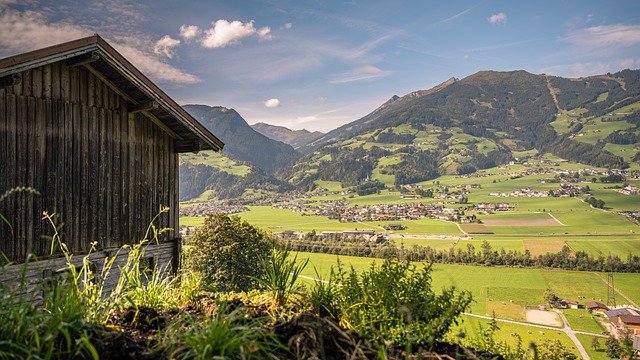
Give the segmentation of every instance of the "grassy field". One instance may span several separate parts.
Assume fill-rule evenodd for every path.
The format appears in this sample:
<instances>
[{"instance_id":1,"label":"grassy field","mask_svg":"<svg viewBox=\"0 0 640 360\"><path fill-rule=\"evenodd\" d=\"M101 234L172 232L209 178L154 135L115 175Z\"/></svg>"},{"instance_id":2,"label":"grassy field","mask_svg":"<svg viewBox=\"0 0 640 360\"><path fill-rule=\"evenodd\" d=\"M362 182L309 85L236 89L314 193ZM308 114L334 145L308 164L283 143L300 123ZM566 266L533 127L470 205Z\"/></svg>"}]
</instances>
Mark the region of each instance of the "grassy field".
<instances>
[{"instance_id":1,"label":"grassy field","mask_svg":"<svg viewBox=\"0 0 640 360\"><path fill-rule=\"evenodd\" d=\"M555 339L559 339L564 346L570 349L576 347L565 333L560 331L542 330L522 325L500 322L498 322L499 329L496 333L496 340L502 341L515 348L517 340L518 339L510 334L518 334L522 341L523 350L527 351L528 345L532 342L537 343L541 343L546 340ZM489 324L489 320L482 319L463 315L461 324L453 328L452 333L454 334L462 330L466 333L468 337L475 337L481 328L486 330ZM455 342L455 337L451 337L451 341ZM578 354L577 349L574 353Z\"/></svg>"},{"instance_id":2,"label":"grassy field","mask_svg":"<svg viewBox=\"0 0 640 360\"><path fill-rule=\"evenodd\" d=\"M590 272L583 272L558 270L511 268L434 264L432 276L434 289L440 289L445 286L453 285L460 289L471 291L475 300L471 307L472 312L483 315L487 314L487 301L503 301L522 306L529 305L536 305L543 302L542 293L548 288L561 298L578 299L582 297L585 301L606 301L607 295L607 283L601 279L603 275L606 281L606 274L600 275ZM335 265L338 257L334 255L305 253L300 253L299 258L310 258L310 264L302 275L315 276L314 267L326 279L333 264ZM636 286L640 281L640 274L614 274L617 289L637 303L640 301L640 289ZM352 266L358 271L370 266L374 259L341 256L340 260L347 266ZM618 303L623 303L620 295Z\"/></svg>"},{"instance_id":3,"label":"grassy field","mask_svg":"<svg viewBox=\"0 0 640 360\"><path fill-rule=\"evenodd\" d=\"M185 161L194 164L202 164L216 168L233 175L244 176L249 172L250 168L248 166L237 164L234 160L212 151L204 151L197 154L181 154L180 159L181 162Z\"/></svg>"},{"instance_id":4,"label":"grassy field","mask_svg":"<svg viewBox=\"0 0 640 360\"><path fill-rule=\"evenodd\" d=\"M494 313L496 317L525 321L525 306L543 303L542 294L548 288L561 298L578 299L582 296L582 302L595 300L603 302L607 293L606 274L558 270L505 268L434 264L432 275L432 286L436 290L452 285L472 293L474 300L469 311L476 314L487 315ZM560 339L565 346L572 348L573 344L563 332L538 329L521 325L499 322L500 330L497 334L497 339L515 346L515 338L511 334L516 333L522 337L525 349L531 341L540 342L546 339ZM298 259L310 258L309 266L303 271L303 275L328 279L330 270L337 262L338 257L334 255L303 253L298 253ZM574 330L600 334L604 330L585 309L577 310L562 310ZM616 288L635 302L640 301L640 289L637 285L640 281L640 274L615 274ZM486 329L489 321L463 315L463 322L452 331L453 335L463 328L470 338L477 335L480 324ZM342 256L340 260L347 270L353 267L357 272L369 267L373 263L380 264L381 260ZM593 359L602 359L603 352L593 350L590 346L592 337L579 335L580 340ZM625 300L619 300L617 304L622 304ZM604 338L600 347L604 349Z\"/></svg>"},{"instance_id":5,"label":"grassy field","mask_svg":"<svg viewBox=\"0 0 640 360\"><path fill-rule=\"evenodd\" d=\"M603 332L608 333L594 318L587 310L583 309L564 309L563 312L572 329L578 331L588 332L590 333L599 334Z\"/></svg>"},{"instance_id":6,"label":"grassy field","mask_svg":"<svg viewBox=\"0 0 640 360\"><path fill-rule=\"evenodd\" d=\"M606 348L605 343L606 339L602 338L598 339L599 345L595 351L591 346L592 338L594 337L587 335L577 334L576 336L587 352L591 360L611 360L611 358L607 356L605 350Z\"/></svg>"}]
</instances>

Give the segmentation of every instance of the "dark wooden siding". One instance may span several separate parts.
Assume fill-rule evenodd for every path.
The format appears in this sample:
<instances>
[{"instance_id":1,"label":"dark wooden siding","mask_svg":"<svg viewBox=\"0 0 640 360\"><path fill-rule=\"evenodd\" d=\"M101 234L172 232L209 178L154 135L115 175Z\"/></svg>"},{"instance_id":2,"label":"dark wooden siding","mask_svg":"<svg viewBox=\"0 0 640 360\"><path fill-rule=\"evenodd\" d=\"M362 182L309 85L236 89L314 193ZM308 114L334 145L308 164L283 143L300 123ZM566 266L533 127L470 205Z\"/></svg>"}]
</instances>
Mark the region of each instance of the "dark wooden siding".
<instances>
[{"instance_id":1,"label":"dark wooden siding","mask_svg":"<svg viewBox=\"0 0 640 360\"><path fill-rule=\"evenodd\" d=\"M12 261L22 261L30 252L41 257L49 254L50 241L42 239L42 235L52 235L52 227L42 221L42 211L56 212L62 225L63 240L73 252L87 252L92 241L98 241L98 248L111 248L133 243L142 239L151 220L163 206L173 207L170 213L163 214L155 226L177 228L177 197L178 165L172 138L141 113L133 115L127 113L127 102L101 80L82 66L70 68L61 62L21 72L23 83L0 91L0 192L19 186L33 187L40 192L40 197L24 192L14 194L0 205L0 213L7 217L15 229L13 235L5 224L0 224L0 250ZM173 232L168 232L164 238L173 238Z\"/></svg>"}]
</instances>

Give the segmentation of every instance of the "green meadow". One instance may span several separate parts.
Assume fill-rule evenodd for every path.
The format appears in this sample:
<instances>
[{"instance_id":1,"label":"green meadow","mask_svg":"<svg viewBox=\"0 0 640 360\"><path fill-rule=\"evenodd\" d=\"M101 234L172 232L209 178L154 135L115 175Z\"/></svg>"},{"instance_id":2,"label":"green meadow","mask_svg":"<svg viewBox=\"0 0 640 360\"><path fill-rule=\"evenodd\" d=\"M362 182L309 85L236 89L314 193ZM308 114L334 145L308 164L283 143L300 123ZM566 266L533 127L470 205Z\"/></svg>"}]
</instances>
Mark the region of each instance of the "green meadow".
<instances>
[{"instance_id":1,"label":"green meadow","mask_svg":"<svg viewBox=\"0 0 640 360\"><path fill-rule=\"evenodd\" d=\"M490 315L487 305L490 301L510 302L523 307L527 305L537 305L543 302L542 294L548 288L561 298L580 299L584 301L607 301L607 275L598 273L548 269L512 268L456 265L434 264L432 273L433 285L436 290L452 285L471 292L475 300L471 306L471 312L482 315ZM360 271L381 260L364 258L311 253L298 253L298 259L310 258L309 264L302 274L311 277L316 277L316 269L321 278L327 279L332 266L336 266L338 257L348 270L352 266L356 271ZM640 290L637 285L640 281L640 274L615 273L614 276L616 289L636 303L640 303ZM618 304L625 302L620 294ZM418 267L425 264L417 263Z\"/></svg>"},{"instance_id":2,"label":"green meadow","mask_svg":"<svg viewBox=\"0 0 640 360\"><path fill-rule=\"evenodd\" d=\"M526 306L544 303L542 296L545 290L550 289L561 298L575 299L581 302L594 301L606 302L607 292L606 274L560 270L511 268L433 264L432 285L436 291L444 287L453 286L460 290L470 291L475 299L468 311L475 314L486 315L526 322L525 310ZM347 271L351 268L361 272L376 263L380 264L382 260L311 253L297 253L299 259L309 259L309 264L302 275L313 278L329 279L331 268L336 266L338 259ZM541 342L547 339L560 339L565 346L573 349L573 344L562 331L543 330L523 325L499 322L499 330L496 335L497 339L514 346L516 339L512 334L517 333L522 339L525 350L530 342ZM585 309L563 311L573 330L601 334L604 329ZM640 281L640 274L619 274L614 274L616 289L637 304L640 300L640 290L637 285ZM451 332L451 341L457 341L454 335L462 329L471 337L478 335L480 325L486 329L490 321L469 316L463 316L461 324ZM584 336L579 339L587 349L590 345L590 336ZM617 304L629 303L619 294ZM595 353L595 359L599 358L600 352L588 349ZM424 266L418 262L416 266Z\"/></svg>"},{"instance_id":3,"label":"green meadow","mask_svg":"<svg viewBox=\"0 0 640 360\"><path fill-rule=\"evenodd\" d=\"M517 338L511 334L518 334L522 342L522 348L526 351L530 343L541 343L547 340L553 340L558 339L567 349L573 349L573 352L579 356L574 344L568 336L562 331L543 330L536 328L523 325L502 322L498 322L499 329L496 333L496 339L505 343L514 348L517 343ZM462 330L469 337L477 336L481 329L487 329L489 325L489 320L482 319L463 315L461 323L452 329L450 339L453 343L457 340L453 334L459 333ZM469 341L464 339L463 344Z\"/></svg>"}]
</instances>

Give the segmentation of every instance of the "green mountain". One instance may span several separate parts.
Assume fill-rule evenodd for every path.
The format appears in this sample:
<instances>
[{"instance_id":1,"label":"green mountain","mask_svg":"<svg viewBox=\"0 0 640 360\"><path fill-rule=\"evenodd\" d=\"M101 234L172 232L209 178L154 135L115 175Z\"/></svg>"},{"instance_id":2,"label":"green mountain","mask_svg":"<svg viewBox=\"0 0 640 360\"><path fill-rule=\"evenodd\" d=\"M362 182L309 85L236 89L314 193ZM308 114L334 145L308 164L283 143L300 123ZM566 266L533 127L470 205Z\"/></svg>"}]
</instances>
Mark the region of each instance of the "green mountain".
<instances>
[{"instance_id":1,"label":"green mountain","mask_svg":"<svg viewBox=\"0 0 640 360\"><path fill-rule=\"evenodd\" d=\"M182 107L225 143L224 151L230 153L233 157L250 163L266 171L271 173L288 166L296 160L300 155L292 146L269 138L259 133L249 126L246 122L235 110L222 107L212 107L204 105L186 105Z\"/></svg>"},{"instance_id":2,"label":"green mountain","mask_svg":"<svg viewBox=\"0 0 640 360\"><path fill-rule=\"evenodd\" d=\"M324 134L318 131L312 132L305 129L294 131L282 126L277 126L264 123L257 123L250 126L255 130L271 139L291 145L296 150L302 147L324 135Z\"/></svg>"},{"instance_id":3,"label":"green mountain","mask_svg":"<svg viewBox=\"0 0 640 360\"><path fill-rule=\"evenodd\" d=\"M611 168L624 168L639 161L638 147L640 104L640 70L626 70L613 74L576 79L531 74L524 71L503 72L483 71L461 80L452 79L430 90L415 92L402 97L394 97L365 117L330 132L300 150L307 153L287 174L291 182L305 188L310 188L316 180L340 181L345 186L354 186L368 179L376 179L389 184L406 184L428 180L443 174L464 174L506 163L515 159L538 154L551 153L565 159L593 166Z\"/></svg>"},{"instance_id":4,"label":"green mountain","mask_svg":"<svg viewBox=\"0 0 640 360\"><path fill-rule=\"evenodd\" d=\"M301 155L289 145L268 138L252 129L235 110L222 107L211 107L203 105L187 105L183 107L225 143L225 149L220 153L205 151L195 154L180 154L180 201L198 198L205 201L210 198L227 199L253 195L259 196L261 193L284 192L292 190L293 186L274 177L273 173L295 161Z\"/></svg>"}]
</instances>

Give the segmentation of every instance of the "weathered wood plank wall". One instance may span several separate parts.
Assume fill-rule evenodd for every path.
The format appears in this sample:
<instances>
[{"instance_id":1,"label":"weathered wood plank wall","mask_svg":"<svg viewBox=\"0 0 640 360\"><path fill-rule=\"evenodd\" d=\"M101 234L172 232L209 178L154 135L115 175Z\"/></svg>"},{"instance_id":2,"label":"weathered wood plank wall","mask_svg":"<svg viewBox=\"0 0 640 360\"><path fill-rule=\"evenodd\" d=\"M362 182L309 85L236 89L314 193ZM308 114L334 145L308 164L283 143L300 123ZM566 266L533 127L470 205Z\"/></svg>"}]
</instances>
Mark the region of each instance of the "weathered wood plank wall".
<instances>
[{"instance_id":1,"label":"weathered wood plank wall","mask_svg":"<svg viewBox=\"0 0 640 360\"><path fill-rule=\"evenodd\" d=\"M6 216L13 226L13 235L6 224L0 224L0 251L13 261L23 261L30 252L41 257L49 254L50 242L41 236L53 234L52 227L42 221L42 211L58 213L64 241L71 251L79 253L89 251L92 241L98 241L98 248L111 248L133 243L142 239L149 223L163 205L173 207L170 213L161 215L157 227L177 228L177 200L178 166L172 138L141 113L128 114L126 101L90 72L82 66L68 67L63 61L21 72L23 83L0 90L0 193L17 186L28 186L40 191L40 197L24 192L15 194L0 204L0 213ZM165 234L166 240L174 237L174 231Z\"/></svg>"}]
</instances>

